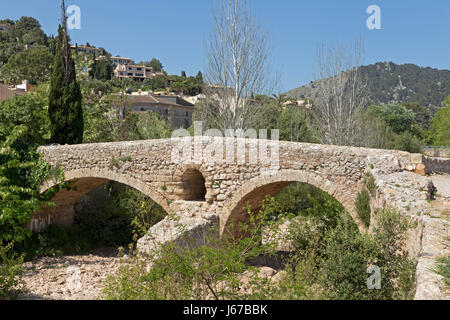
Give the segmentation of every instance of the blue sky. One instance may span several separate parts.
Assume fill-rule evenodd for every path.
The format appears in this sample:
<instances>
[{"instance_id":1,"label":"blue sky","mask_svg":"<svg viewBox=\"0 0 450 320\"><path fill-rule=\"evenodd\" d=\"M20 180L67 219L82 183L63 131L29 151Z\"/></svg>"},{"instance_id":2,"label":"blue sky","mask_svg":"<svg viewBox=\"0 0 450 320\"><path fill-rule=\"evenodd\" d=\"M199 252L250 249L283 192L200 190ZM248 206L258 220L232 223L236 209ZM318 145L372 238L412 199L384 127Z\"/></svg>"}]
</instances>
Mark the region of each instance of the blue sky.
<instances>
[{"instance_id":1,"label":"blue sky","mask_svg":"<svg viewBox=\"0 0 450 320\"><path fill-rule=\"evenodd\" d=\"M442 69L450 69L450 0L345 0L340 1L332 0L250 0L253 12L269 32L271 41L271 63L280 75L280 90L285 91L312 81L316 49L319 44L339 41L349 45L362 36L365 50L363 64L369 64L380 61L392 61L399 64L410 63ZM131 58L136 61L159 58L169 74L178 74L184 69L189 76L204 68L204 42L211 27L210 0L66 0L66 6L74 4L81 8L81 30L71 30L70 34L74 43L89 42L98 47L103 47L113 54ZM22 16L33 16L39 20L47 34L55 34L60 17L60 0L30 0L12 1L0 0L0 18L18 19ZM366 21L369 16L366 12L367 7L374 4L381 8L382 30L367 30Z\"/></svg>"}]
</instances>

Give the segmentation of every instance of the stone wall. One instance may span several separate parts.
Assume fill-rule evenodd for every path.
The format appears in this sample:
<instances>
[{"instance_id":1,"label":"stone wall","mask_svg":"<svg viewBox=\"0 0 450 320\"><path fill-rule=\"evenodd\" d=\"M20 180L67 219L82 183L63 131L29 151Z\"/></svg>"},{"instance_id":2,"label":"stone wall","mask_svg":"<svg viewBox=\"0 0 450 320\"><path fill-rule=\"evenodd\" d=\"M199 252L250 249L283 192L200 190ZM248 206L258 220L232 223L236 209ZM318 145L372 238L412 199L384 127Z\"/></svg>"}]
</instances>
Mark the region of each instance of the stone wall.
<instances>
[{"instance_id":1,"label":"stone wall","mask_svg":"<svg viewBox=\"0 0 450 320\"><path fill-rule=\"evenodd\" d=\"M427 156L433 157L448 158L449 158L450 154L450 147L424 147L423 149L423 153Z\"/></svg>"},{"instance_id":2,"label":"stone wall","mask_svg":"<svg viewBox=\"0 0 450 320\"><path fill-rule=\"evenodd\" d=\"M427 209L431 184L424 174L448 168L448 162L442 162L421 155L398 151L274 141L245 139L202 137L173 139L42 147L38 150L43 153L44 159L54 166L60 166L64 169L66 181L75 181L77 190L57 195L54 200L57 207L51 210L44 208L32 218L31 229L42 231L48 223L70 223L70 216L73 212L73 205L92 189L109 180L129 185L150 197L168 212L170 217L179 217L200 242L207 229L218 224L221 235L233 222L245 221L248 217L245 207L248 203L254 210L258 209L261 200L268 194L274 195L290 183L301 182L310 184L332 195L348 210L361 230L365 229L355 211L354 202L363 185L368 173L373 175L377 189L372 205L374 209L387 205L395 207L416 222L416 228L411 231L406 246L412 256L418 256L421 251L424 226L423 216ZM168 241L183 242L185 238L169 217L150 229L147 236L138 241L142 251L149 251ZM42 192L62 181L50 180L43 183ZM276 158L269 158L270 150L279 152ZM238 150L242 145L245 151L242 158Z\"/></svg>"}]
</instances>

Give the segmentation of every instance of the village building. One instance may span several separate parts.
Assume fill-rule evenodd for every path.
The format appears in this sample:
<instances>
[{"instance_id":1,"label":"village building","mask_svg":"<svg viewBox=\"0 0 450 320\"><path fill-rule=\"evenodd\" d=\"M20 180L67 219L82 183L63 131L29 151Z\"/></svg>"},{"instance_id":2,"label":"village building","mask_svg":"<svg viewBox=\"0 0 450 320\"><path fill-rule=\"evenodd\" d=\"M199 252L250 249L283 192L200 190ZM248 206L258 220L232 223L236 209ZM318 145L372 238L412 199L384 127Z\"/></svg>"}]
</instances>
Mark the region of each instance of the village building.
<instances>
[{"instance_id":1,"label":"village building","mask_svg":"<svg viewBox=\"0 0 450 320\"><path fill-rule=\"evenodd\" d=\"M162 72L155 72L152 67L147 67L144 65L132 65L118 64L114 70L114 77L119 78L130 78L136 81L142 81L149 78L152 78L158 75L162 75Z\"/></svg>"},{"instance_id":2,"label":"village building","mask_svg":"<svg viewBox=\"0 0 450 320\"><path fill-rule=\"evenodd\" d=\"M174 128L189 128L192 124L192 116L195 106L180 96L170 95L161 95L155 96L148 92L138 92L126 96L125 100L121 103L134 112L140 113L147 112L151 112L159 114L161 118L169 121Z\"/></svg>"}]
</instances>

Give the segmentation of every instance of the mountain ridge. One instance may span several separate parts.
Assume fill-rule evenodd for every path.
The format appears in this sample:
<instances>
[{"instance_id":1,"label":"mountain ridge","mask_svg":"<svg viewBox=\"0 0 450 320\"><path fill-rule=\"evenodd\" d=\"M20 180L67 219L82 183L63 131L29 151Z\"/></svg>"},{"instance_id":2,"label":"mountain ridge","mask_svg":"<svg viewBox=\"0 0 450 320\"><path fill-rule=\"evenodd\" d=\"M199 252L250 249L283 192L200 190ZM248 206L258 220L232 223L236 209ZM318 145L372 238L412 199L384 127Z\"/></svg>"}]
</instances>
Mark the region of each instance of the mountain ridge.
<instances>
[{"instance_id":1,"label":"mountain ridge","mask_svg":"<svg viewBox=\"0 0 450 320\"><path fill-rule=\"evenodd\" d=\"M415 102L434 111L441 107L441 103L450 93L450 70L427 67L421 67L412 63L398 65L392 62L378 62L376 63L360 67L362 78L367 79L367 83L369 94L369 104L397 102L399 103L410 102ZM316 81L311 81L309 84L290 90L285 94L294 98L311 98L314 102L314 97L317 91L315 87Z\"/></svg>"}]
</instances>

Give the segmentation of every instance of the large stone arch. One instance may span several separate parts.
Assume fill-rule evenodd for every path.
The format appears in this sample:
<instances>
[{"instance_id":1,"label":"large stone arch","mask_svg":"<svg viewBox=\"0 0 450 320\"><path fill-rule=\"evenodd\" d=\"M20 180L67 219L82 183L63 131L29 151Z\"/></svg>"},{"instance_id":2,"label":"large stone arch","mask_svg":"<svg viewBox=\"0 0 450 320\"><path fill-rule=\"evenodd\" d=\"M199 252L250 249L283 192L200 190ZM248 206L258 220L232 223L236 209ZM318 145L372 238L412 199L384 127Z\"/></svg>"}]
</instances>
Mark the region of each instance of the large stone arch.
<instances>
[{"instance_id":1,"label":"large stone arch","mask_svg":"<svg viewBox=\"0 0 450 320\"><path fill-rule=\"evenodd\" d=\"M221 214L220 219L220 229L222 235L226 228L232 221L236 222L245 219L245 210L243 210L247 203L253 208L258 208L260 203L267 194L274 195L290 184L297 182L307 183L326 192L339 201L352 217L360 230L366 229L356 212L354 204L358 193L362 187L362 182L355 185L354 181L344 180L332 182L314 171L294 170L280 170L274 174L264 174L247 181L238 189L233 194L224 204L224 209Z\"/></svg>"},{"instance_id":2,"label":"large stone arch","mask_svg":"<svg viewBox=\"0 0 450 320\"><path fill-rule=\"evenodd\" d=\"M73 190L62 190L57 193L52 200L56 204L56 208L43 207L42 210L32 215L29 227L32 231L43 231L49 224L54 223L62 225L69 225L73 219L75 203L80 200L88 193L97 187L110 181L118 182L133 188L141 192L150 198L163 208L167 213L171 212L169 203L166 199L160 192L141 181L131 176L123 174L107 169L93 168L95 169L78 169L65 172L64 181L59 181L52 179L45 181L41 187L40 192L43 193L49 189L64 182L74 181L76 188Z\"/></svg>"}]
</instances>

